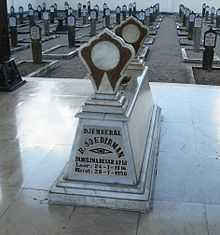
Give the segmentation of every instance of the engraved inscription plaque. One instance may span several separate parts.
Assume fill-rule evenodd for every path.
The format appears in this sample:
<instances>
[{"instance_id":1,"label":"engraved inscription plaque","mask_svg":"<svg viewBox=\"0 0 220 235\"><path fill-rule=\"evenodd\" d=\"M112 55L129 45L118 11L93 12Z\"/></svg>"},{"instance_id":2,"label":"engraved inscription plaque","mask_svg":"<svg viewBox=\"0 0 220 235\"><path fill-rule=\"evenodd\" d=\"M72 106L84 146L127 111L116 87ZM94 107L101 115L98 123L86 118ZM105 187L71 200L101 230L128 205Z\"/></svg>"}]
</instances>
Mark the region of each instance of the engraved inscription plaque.
<instances>
[{"instance_id":1,"label":"engraved inscription plaque","mask_svg":"<svg viewBox=\"0 0 220 235\"><path fill-rule=\"evenodd\" d=\"M127 177L129 173L128 172L128 161L126 160L122 140L122 132L120 128L113 128L109 129L105 128L90 126L85 126L82 131L81 135L80 146L77 152L75 160L75 166L73 167L74 175L81 176L89 176L91 181L91 177L95 176L95 181L100 180L96 177L100 177L102 178L111 176L115 178Z\"/></svg>"}]
</instances>

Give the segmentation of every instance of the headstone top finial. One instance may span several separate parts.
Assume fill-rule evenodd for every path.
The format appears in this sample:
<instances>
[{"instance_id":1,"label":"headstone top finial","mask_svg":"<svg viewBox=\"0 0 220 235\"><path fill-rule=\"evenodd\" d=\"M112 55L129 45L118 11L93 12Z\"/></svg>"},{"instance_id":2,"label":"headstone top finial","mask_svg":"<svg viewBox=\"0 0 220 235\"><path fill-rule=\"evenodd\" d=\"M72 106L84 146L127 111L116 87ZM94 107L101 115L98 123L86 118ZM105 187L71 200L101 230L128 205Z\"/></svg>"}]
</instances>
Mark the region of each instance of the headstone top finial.
<instances>
[{"instance_id":1,"label":"headstone top finial","mask_svg":"<svg viewBox=\"0 0 220 235\"><path fill-rule=\"evenodd\" d=\"M115 28L115 33L119 36L123 38L125 42L131 44L134 48L136 52L137 53L144 39L148 34L148 29L138 20L134 17L132 16L127 19L128 20L123 21L120 25Z\"/></svg>"},{"instance_id":2,"label":"headstone top finial","mask_svg":"<svg viewBox=\"0 0 220 235\"><path fill-rule=\"evenodd\" d=\"M134 56L134 49L130 45L125 43L122 39L106 28L104 31L97 36L93 38L85 45L81 47L80 52L80 56L82 60L89 70L91 79L93 83L96 93L109 94L115 94L117 91L121 81L123 77L123 73L126 68L128 64Z\"/></svg>"}]
</instances>

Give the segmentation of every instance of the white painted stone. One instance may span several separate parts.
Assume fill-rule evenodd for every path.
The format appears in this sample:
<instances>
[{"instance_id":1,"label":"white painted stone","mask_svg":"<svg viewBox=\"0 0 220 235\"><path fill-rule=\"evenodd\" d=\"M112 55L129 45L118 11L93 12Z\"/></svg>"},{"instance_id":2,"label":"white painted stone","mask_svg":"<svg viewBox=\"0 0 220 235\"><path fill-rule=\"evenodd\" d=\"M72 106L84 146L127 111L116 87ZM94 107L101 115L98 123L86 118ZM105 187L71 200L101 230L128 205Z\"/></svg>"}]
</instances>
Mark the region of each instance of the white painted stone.
<instances>
[{"instance_id":1,"label":"white painted stone","mask_svg":"<svg viewBox=\"0 0 220 235\"><path fill-rule=\"evenodd\" d=\"M127 25L127 26L123 28L122 35L123 39L128 43L133 43L137 42L140 37L140 32L139 28L135 25L134 24L131 24Z\"/></svg>"},{"instance_id":2,"label":"white painted stone","mask_svg":"<svg viewBox=\"0 0 220 235\"><path fill-rule=\"evenodd\" d=\"M95 66L100 69L106 71L114 69L118 64L120 60L120 53L117 47L112 43L107 41L103 41L94 46L94 47L92 50L92 55L91 53L92 59L92 60Z\"/></svg>"}]
</instances>

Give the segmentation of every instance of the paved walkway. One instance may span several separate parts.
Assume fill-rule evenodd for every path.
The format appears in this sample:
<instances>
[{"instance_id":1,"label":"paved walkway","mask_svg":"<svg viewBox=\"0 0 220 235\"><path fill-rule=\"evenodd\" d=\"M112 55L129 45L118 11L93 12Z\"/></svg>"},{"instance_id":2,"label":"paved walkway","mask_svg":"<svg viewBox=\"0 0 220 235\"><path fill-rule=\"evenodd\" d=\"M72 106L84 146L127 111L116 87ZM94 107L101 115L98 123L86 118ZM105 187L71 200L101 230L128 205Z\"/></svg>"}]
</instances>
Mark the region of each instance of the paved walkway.
<instances>
[{"instance_id":1,"label":"paved walkway","mask_svg":"<svg viewBox=\"0 0 220 235\"><path fill-rule=\"evenodd\" d=\"M151 48L151 52L148 59L149 73L149 77L151 81L170 82L189 83L189 78L187 74L186 65L182 62L181 51L177 38L177 34L175 22L175 16L165 16L161 26L155 42Z\"/></svg>"}]
</instances>

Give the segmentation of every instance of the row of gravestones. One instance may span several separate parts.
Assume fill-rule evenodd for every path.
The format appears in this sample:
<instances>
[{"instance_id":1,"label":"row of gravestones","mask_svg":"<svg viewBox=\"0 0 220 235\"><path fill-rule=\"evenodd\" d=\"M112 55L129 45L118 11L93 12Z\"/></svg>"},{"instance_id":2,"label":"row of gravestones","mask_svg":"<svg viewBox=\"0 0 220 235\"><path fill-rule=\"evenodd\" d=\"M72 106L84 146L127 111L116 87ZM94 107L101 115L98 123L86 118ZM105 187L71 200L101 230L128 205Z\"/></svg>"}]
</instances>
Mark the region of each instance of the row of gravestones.
<instances>
[{"instance_id":1,"label":"row of gravestones","mask_svg":"<svg viewBox=\"0 0 220 235\"><path fill-rule=\"evenodd\" d=\"M31 37L32 43L33 59L34 63L41 63L42 59L42 55L41 38L41 30L40 26L35 25L31 27ZM76 19L74 15L72 14L67 17L67 23L68 37L69 47L76 47L77 42L76 41L75 35L76 23ZM91 26L90 36L95 36L96 34L96 16L95 11L91 10L91 20L90 18L91 24L90 22ZM154 7L159 10L159 5L155 5ZM143 24L145 23L144 18L142 19L144 20L140 20ZM155 18L154 19L153 17L152 22L154 22ZM106 18L107 20L107 15Z\"/></svg>"},{"instance_id":2,"label":"row of gravestones","mask_svg":"<svg viewBox=\"0 0 220 235\"><path fill-rule=\"evenodd\" d=\"M210 23L213 24L214 24L214 21L216 17L216 26L217 24L219 28L220 26L220 8L216 10L216 8L214 7L209 8L211 7L205 3L202 6L202 17L205 18L206 21L209 21L210 19Z\"/></svg>"},{"instance_id":3,"label":"row of gravestones","mask_svg":"<svg viewBox=\"0 0 220 235\"><path fill-rule=\"evenodd\" d=\"M196 15L203 18L207 21L209 20L209 16L211 16L210 19L210 23L213 24L215 23L214 19L216 19L216 28L220 28L220 9L216 10L213 6L211 9L211 14L210 11L209 5L204 8L204 4L203 7L202 14L201 14ZM186 26L191 14L194 13L188 8L181 4L179 8L179 16L182 21L183 25Z\"/></svg>"},{"instance_id":4,"label":"row of gravestones","mask_svg":"<svg viewBox=\"0 0 220 235\"><path fill-rule=\"evenodd\" d=\"M193 47L196 52L200 52L200 47L202 34L203 18L203 14L196 14L188 8L181 4L179 8L179 16L182 21L182 26L185 27L188 32L188 39L191 40L193 39ZM212 68L213 61L214 57L214 50L216 46L217 40L217 32L212 29L212 27L210 27L210 29L204 33L204 36L203 45L205 49L203 53L203 69L207 70L211 70Z\"/></svg>"}]
</instances>

